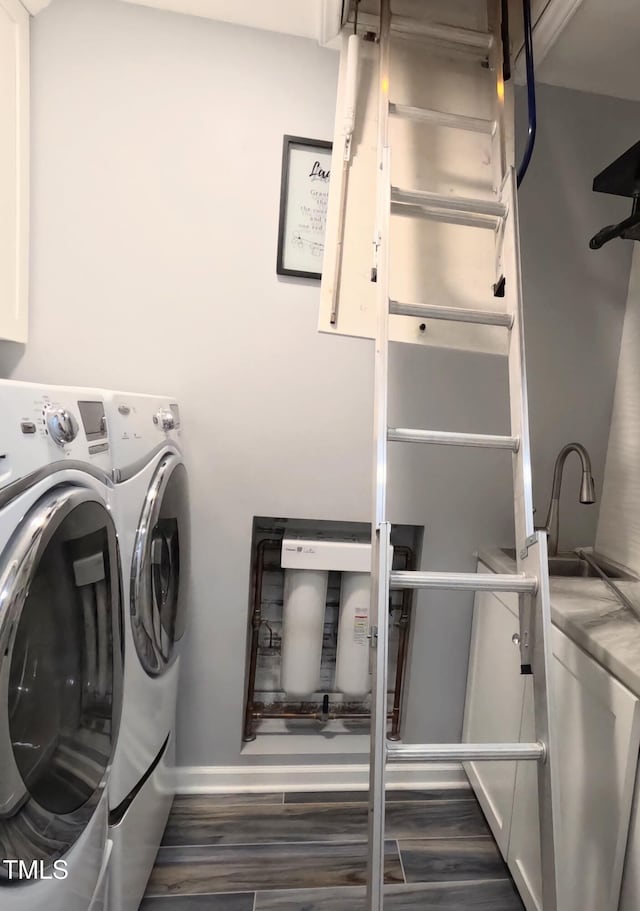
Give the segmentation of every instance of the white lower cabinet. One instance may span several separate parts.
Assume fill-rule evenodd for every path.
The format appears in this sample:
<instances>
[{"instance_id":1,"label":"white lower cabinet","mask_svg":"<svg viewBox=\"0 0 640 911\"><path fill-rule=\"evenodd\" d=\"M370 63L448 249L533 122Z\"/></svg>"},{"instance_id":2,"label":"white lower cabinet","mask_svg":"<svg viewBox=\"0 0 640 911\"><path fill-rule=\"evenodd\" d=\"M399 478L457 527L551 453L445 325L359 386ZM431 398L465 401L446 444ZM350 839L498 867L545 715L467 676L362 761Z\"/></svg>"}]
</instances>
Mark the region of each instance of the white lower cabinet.
<instances>
[{"instance_id":1,"label":"white lower cabinet","mask_svg":"<svg viewBox=\"0 0 640 911\"><path fill-rule=\"evenodd\" d=\"M519 741L523 701L524 679L520 675L519 649L511 639L519 630L517 594L498 595L488 592L477 592L474 611L463 736L465 742L514 742ZM485 814L491 822L493 833L502 853L506 857L508 850L516 769L516 762L474 762L466 764L466 771ZM479 566L478 571L491 572Z\"/></svg>"},{"instance_id":2,"label":"white lower cabinet","mask_svg":"<svg viewBox=\"0 0 640 911\"><path fill-rule=\"evenodd\" d=\"M624 870L622 888L620 900L619 911L637 911L640 907L640 781L637 777L635 795L632 810L630 829Z\"/></svg>"},{"instance_id":3,"label":"white lower cabinet","mask_svg":"<svg viewBox=\"0 0 640 911\"><path fill-rule=\"evenodd\" d=\"M640 741L640 701L556 627L552 628L552 688L558 719L560 830L558 857L562 890L559 900L559 911L617 911L629 828ZM520 677L518 651L511 642L517 627L516 599L507 604L492 594L478 593L475 607L463 739L531 741L535 738L532 679ZM541 911L540 889L541 885L537 801L537 766L533 763L503 764L468 764L467 772L528 911ZM481 615L494 614L488 621Z\"/></svg>"}]
</instances>

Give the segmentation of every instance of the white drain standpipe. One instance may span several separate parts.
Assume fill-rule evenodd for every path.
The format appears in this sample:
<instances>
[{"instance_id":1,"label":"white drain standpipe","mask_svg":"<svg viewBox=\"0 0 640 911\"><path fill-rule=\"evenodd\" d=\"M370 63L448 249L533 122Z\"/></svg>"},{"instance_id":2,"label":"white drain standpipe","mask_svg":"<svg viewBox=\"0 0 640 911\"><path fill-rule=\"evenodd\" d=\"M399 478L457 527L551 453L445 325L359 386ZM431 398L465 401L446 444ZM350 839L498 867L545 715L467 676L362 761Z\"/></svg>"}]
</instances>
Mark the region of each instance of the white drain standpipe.
<instances>
[{"instance_id":1,"label":"white drain standpipe","mask_svg":"<svg viewBox=\"0 0 640 911\"><path fill-rule=\"evenodd\" d=\"M288 696L298 698L309 696L320 688L320 675L328 575L328 571L305 569L285 569L281 669L281 688Z\"/></svg>"},{"instance_id":2,"label":"white drain standpipe","mask_svg":"<svg viewBox=\"0 0 640 911\"><path fill-rule=\"evenodd\" d=\"M369 670L369 645L370 573L343 572L342 576L335 675L335 689L350 697L362 697L369 693L371 686L371 680Z\"/></svg>"}]
</instances>

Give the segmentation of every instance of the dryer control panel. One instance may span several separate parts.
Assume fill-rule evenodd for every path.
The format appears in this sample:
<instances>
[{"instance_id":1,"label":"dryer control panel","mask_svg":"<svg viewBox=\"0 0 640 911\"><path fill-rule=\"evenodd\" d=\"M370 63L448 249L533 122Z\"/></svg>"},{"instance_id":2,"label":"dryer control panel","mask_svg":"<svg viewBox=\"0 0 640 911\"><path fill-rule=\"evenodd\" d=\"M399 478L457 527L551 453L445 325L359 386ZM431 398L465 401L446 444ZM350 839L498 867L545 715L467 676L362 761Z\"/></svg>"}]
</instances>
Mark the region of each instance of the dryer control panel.
<instances>
[{"instance_id":1,"label":"dryer control panel","mask_svg":"<svg viewBox=\"0 0 640 911\"><path fill-rule=\"evenodd\" d=\"M112 465L115 470L127 469L141 460L147 458L164 443L171 442L179 448L182 434L179 406L174 398L134 393L103 391L112 452Z\"/></svg>"},{"instance_id":2,"label":"dryer control panel","mask_svg":"<svg viewBox=\"0 0 640 911\"><path fill-rule=\"evenodd\" d=\"M51 387L43 385L0 380L0 487L54 463L63 461L87 463L106 473L111 472L111 457L104 400L99 391L72 387Z\"/></svg>"}]
</instances>

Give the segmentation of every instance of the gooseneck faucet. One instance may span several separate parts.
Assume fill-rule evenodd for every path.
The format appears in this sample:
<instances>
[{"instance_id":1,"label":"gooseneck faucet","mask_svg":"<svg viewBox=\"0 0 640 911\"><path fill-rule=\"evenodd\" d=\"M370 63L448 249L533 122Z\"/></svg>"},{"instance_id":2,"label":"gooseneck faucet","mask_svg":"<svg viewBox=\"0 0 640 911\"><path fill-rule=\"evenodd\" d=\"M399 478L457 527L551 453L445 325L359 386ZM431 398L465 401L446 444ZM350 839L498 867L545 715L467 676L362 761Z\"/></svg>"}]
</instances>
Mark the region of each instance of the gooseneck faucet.
<instances>
[{"instance_id":1,"label":"gooseneck faucet","mask_svg":"<svg viewBox=\"0 0 640 911\"><path fill-rule=\"evenodd\" d=\"M572 452L576 452L582 463L582 478L580 487L579 502L583 504L593 504L596 500L594 479L593 478L590 457L586 449L582 444L574 442L566 444L560 451L555 463L551 499L544 529L548 536L548 556L556 556L558 551L559 527L559 504L564 464L568 455Z\"/></svg>"}]
</instances>

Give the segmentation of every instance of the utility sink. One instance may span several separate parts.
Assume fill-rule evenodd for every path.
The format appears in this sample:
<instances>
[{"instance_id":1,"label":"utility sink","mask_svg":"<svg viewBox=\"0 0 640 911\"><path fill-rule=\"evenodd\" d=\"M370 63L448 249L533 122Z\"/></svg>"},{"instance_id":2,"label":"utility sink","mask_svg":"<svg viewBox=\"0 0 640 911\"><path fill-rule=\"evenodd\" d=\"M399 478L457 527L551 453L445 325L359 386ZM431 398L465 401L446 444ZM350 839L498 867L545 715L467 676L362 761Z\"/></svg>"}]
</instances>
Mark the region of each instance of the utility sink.
<instances>
[{"instance_id":1,"label":"utility sink","mask_svg":"<svg viewBox=\"0 0 640 911\"><path fill-rule=\"evenodd\" d=\"M570 553L549 557L549 575L555 577L600 578L595 569L585 560L576 554ZM611 580L623 580L636 581L636 576L613 564L595 553L588 554ZM502 552L514 560L516 559L515 549L501 548Z\"/></svg>"}]
</instances>

